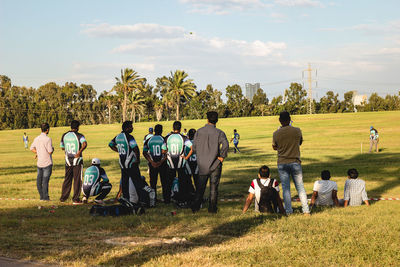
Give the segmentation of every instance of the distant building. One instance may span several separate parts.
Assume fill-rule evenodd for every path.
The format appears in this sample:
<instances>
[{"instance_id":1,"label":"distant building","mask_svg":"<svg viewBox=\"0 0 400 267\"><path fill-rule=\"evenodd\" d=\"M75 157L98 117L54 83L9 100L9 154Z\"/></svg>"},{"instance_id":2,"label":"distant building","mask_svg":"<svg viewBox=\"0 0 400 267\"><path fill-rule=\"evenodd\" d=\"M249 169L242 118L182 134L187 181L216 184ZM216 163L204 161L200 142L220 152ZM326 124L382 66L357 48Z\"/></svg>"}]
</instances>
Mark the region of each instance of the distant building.
<instances>
[{"instance_id":1,"label":"distant building","mask_svg":"<svg viewBox=\"0 0 400 267\"><path fill-rule=\"evenodd\" d=\"M365 105L363 104L367 103L368 98L367 95L359 95L358 96L357 91L353 91L353 97L352 101L354 106L354 111L357 112L356 106Z\"/></svg>"},{"instance_id":2,"label":"distant building","mask_svg":"<svg viewBox=\"0 0 400 267\"><path fill-rule=\"evenodd\" d=\"M252 99L256 93L257 91L260 87L260 83L250 84L252 83L246 83L245 86L246 90L245 95L251 102L252 100Z\"/></svg>"}]
</instances>

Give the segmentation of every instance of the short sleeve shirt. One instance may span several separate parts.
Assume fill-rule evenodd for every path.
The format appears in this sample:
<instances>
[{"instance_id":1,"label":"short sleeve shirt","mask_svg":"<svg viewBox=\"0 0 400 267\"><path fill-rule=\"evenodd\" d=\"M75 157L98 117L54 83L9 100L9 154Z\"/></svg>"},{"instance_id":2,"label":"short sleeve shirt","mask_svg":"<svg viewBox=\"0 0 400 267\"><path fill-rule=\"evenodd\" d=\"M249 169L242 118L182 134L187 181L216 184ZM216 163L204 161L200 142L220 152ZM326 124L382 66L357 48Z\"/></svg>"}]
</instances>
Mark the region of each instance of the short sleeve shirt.
<instances>
[{"instance_id":1,"label":"short sleeve shirt","mask_svg":"<svg viewBox=\"0 0 400 267\"><path fill-rule=\"evenodd\" d=\"M181 156L184 154L185 145L187 138L187 137L179 133L171 133L165 137L165 140L167 148L167 159L168 165L170 169L174 169L183 168L186 162Z\"/></svg>"},{"instance_id":2,"label":"short sleeve shirt","mask_svg":"<svg viewBox=\"0 0 400 267\"><path fill-rule=\"evenodd\" d=\"M80 158L75 158L75 156L82 147L82 144L86 142L85 136L77 132L71 131L64 133L61 139L60 146L60 147L65 149L65 154L66 164L70 166L75 166L79 164L82 164L82 159L83 155L81 154Z\"/></svg>"},{"instance_id":3,"label":"short sleeve shirt","mask_svg":"<svg viewBox=\"0 0 400 267\"><path fill-rule=\"evenodd\" d=\"M253 180L249 188L248 192L255 195L255 211L259 211L259 204L261 193L261 189L258 184L257 179L253 179ZM277 180L275 178L272 186L278 193L279 191L279 184ZM269 185L270 179L271 178L266 178L268 179L260 179L262 185L267 186Z\"/></svg>"},{"instance_id":4,"label":"short sleeve shirt","mask_svg":"<svg viewBox=\"0 0 400 267\"><path fill-rule=\"evenodd\" d=\"M289 125L289 126L282 127L273 133L273 146L277 146L278 158L278 164L284 164L298 162L296 163L301 163L300 156L300 144L302 141L302 134L300 129Z\"/></svg>"},{"instance_id":5,"label":"short sleeve shirt","mask_svg":"<svg viewBox=\"0 0 400 267\"><path fill-rule=\"evenodd\" d=\"M333 190L337 191L338 189L336 182L329 180L319 180L314 183L313 191L314 191L318 192L318 196L315 203L316 205L321 206L333 205L332 192Z\"/></svg>"},{"instance_id":6,"label":"short sleeve shirt","mask_svg":"<svg viewBox=\"0 0 400 267\"><path fill-rule=\"evenodd\" d=\"M160 135L154 135L145 141L143 149L143 152L147 152L150 156L154 162L159 162L162 158L162 150L167 150L166 144L164 138Z\"/></svg>"},{"instance_id":7,"label":"short sleeve shirt","mask_svg":"<svg viewBox=\"0 0 400 267\"><path fill-rule=\"evenodd\" d=\"M136 153L135 155L134 148L138 146L133 136L127 133L123 132L122 132L119 134L110 141L109 146L118 148L117 149L119 154L119 159L120 167L123 169L131 168L133 164L137 162Z\"/></svg>"}]
</instances>

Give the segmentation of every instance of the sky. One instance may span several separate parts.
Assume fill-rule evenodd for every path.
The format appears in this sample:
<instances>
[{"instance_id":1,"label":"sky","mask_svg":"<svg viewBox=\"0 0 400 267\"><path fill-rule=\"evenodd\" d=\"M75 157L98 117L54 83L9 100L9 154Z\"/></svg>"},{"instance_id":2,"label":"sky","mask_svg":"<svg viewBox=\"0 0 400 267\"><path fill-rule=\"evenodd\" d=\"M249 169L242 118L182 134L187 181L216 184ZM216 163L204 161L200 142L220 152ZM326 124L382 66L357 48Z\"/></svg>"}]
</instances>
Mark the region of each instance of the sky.
<instances>
[{"instance_id":1,"label":"sky","mask_svg":"<svg viewBox=\"0 0 400 267\"><path fill-rule=\"evenodd\" d=\"M162 0L131 1L113 0L58 0L0 0L0 74L10 77L13 85L32 87L36 88L52 81L62 85L66 82L92 85L98 93L111 89L122 68L132 68L154 86L156 79L177 70L185 70L199 89L204 89L209 84L224 92L228 85L239 84L245 92L245 83L259 83L269 98L282 94L292 81L302 83L308 88L308 63L312 70L313 97L319 99L331 90L343 97L343 93L356 89L359 94L398 94L400 89L400 0L327 0Z\"/></svg>"}]
</instances>

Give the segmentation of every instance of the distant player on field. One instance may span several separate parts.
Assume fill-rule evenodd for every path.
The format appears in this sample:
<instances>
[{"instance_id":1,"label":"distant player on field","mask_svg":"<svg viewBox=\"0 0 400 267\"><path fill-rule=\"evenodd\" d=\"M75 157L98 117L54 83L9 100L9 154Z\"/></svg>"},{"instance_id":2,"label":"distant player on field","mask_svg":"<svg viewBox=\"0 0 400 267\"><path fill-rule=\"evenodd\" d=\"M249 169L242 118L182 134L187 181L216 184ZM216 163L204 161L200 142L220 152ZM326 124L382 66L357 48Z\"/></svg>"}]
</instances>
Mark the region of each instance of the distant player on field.
<instances>
[{"instance_id":1,"label":"distant player on field","mask_svg":"<svg viewBox=\"0 0 400 267\"><path fill-rule=\"evenodd\" d=\"M85 203L87 203L89 196L97 196L94 201L95 203L103 205L105 204L103 200L108 194L111 190L112 186L109 182L109 180L104 169L100 167L100 159L96 158L92 158L92 165L86 169L84 176L84 180L83 184L82 189L84 196L81 200Z\"/></svg>"},{"instance_id":2,"label":"distant player on field","mask_svg":"<svg viewBox=\"0 0 400 267\"><path fill-rule=\"evenodd\" d=\"M147 133L144 137L144 139L143 143L147 142L145 141L147 140L153 136L154 135L153 132L154 132L152 127L150 127L149 130L148 135Z\"/></svg>"},{"instance_id":3,"label":"distant player on field","mask_svg":"<svg viewBox=\"0 0 400 267\"><path fill-rule=\"evenodd\" d=\"M377 130L372 126L370 128L370 146L369 153L371 153L373 147L375 144L375 148L376 152L379 152L378 146L379 140L379 135Z\"/></svg>"},{"instance_id":4,"label":"distant player on field","mask_svg":"<svg viewBox=\"0 0 400 267\"><path fill-rule=\"evenodd\" d=\"M231 139L230 142L233 142L234 146L234 152L235 154L237 150L240 154L240 150L238 148L239 141L240 137L240 135L238 134L236 129L234 129L234 134L233 134Z\"/></svg>"}]
</instances>

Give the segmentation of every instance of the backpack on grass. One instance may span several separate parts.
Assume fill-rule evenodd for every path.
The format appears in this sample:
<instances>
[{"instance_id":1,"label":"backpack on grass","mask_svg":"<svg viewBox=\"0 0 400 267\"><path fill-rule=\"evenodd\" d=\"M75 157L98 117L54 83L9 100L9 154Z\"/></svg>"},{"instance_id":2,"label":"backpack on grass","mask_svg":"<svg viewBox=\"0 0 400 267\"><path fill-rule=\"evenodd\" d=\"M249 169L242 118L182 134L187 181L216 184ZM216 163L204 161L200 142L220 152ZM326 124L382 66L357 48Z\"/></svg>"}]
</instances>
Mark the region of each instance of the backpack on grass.
<instances>
[{"instance_id":1,"label":"backpack on grass","mask_svg":"<svg viewBox=\"0 0 400 267\"><path fill-rule=\"evenodd\" d=\"M275 181L274 179L270 179L268 186L264 186L259 178L257 178L257 183L261 190L260 196L259 207L259 211L262 212L277 213L278 209L277 196L278 192L272 186Z\"/></svg>"},{"instance_id":2,"label":"backpack on grass","mask_svg":"<svg viewBox=\"0 0 400 267\"><path fill-rule=\"evenodd\" d=\"M144 208L138 205L127 207L129 206L121 205L115 205L107 206L97 205L93 205L91 209L90 210L90 214L93 216L110 216L131 215L140 215L144 213L146 213L145 212Z\"/></svg>"}]
</instances>

